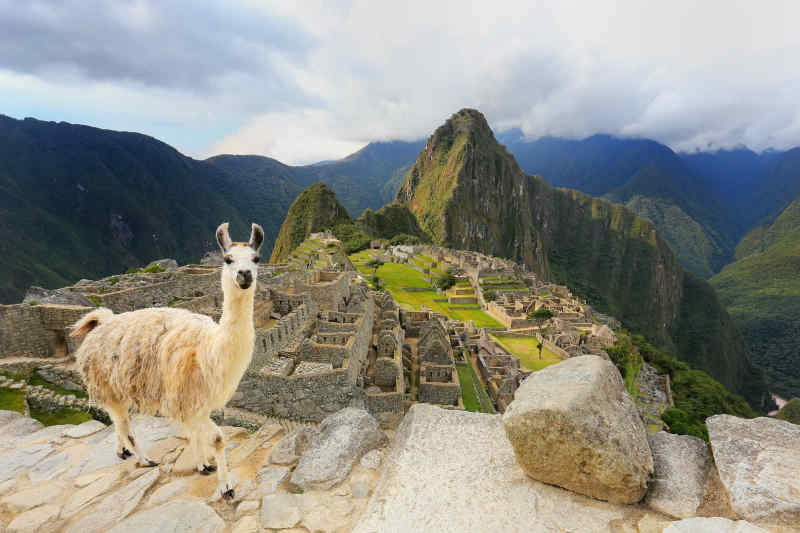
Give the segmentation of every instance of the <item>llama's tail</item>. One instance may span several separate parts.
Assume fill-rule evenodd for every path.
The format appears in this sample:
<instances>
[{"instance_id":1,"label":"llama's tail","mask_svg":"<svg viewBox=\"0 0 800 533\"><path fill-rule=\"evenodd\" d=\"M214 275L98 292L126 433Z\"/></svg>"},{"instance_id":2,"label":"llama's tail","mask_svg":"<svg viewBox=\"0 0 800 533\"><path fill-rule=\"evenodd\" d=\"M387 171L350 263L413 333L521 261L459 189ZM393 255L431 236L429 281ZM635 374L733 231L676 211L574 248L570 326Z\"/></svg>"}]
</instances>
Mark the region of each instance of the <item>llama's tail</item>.
<instances>
[{"instance_id":1,"label":"llama's tail","mask_svg":"<svg viewBox=\"0 0 800 533\"><path fill-rule=\"evenodd\" d=\"M101 307L86 314L74 324L70 336L73 337L81 336L87 334L99 325L111 318L114 314L111 310Z\"/></svg>"}]
</instances>

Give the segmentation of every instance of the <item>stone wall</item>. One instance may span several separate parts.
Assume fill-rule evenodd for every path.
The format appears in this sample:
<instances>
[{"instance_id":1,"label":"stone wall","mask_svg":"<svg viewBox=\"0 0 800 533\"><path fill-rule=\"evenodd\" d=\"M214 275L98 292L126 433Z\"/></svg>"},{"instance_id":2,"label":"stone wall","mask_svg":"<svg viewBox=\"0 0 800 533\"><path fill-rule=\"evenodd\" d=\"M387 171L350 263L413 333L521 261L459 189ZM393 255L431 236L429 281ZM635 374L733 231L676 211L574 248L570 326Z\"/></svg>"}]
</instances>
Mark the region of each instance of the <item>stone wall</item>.
<instances>
[{"instance_id":1,"label":"stone wall","mask_svg":"<svg viewBox=\"0 0 800 533\"><path fill-rule=\"evenodd\" d=\"M373 377L376 385L385 387L390 386L394 386L397 378L402 372L393 358L383 357L376 358L374 369Z\"/></svg>"},{"instance_id":2,"label":"stone wall","mask_svg":"<svg viewBox=\"0 0 800 533\"><path fill-rule=\"evenodd\" d=\"M78 347L68 336L69 327L92 308L76 306L13 304L15 305L0 305L0 357L48 357L68 355Z\"/></svg>"},{"instance_id":3,"label":"stone wall","mask_svg":"<svg viewBox=\"0 0 800 533\"><path fill-rule=\"evenodd\" d=\"M448 405L458 405L460 396L460 388L458 383L429 383L422 380L419 386L419 401L421 402Z\"/></svg>"},{"instance_id":4,"label":"stone wall","mask_svg":"<svg viewBox=\"0 0 800 533\"><path fill-rule=\"evenodd\" d=\"M316 312L314 304L307 296L300 305L284 316L269 329L257 329L253 357L247 373L257 373L265 364L276 356L279 350L285 346L303 330L308 327Z\"/></svg>"},{"instance_id":5,"label":"stone wall","mask_svg":"<svg viewBox=\"0 0 800 533\"><path fill-rule=\"evenodd\" d=\"M243 378L236 394L228 406L242 408L266 415L318 422L330 414L348 406L353 399L364 395L350 380L347 367L326 372L285 376L266 374L246 374Z\"/></svg>"}]
</instances>

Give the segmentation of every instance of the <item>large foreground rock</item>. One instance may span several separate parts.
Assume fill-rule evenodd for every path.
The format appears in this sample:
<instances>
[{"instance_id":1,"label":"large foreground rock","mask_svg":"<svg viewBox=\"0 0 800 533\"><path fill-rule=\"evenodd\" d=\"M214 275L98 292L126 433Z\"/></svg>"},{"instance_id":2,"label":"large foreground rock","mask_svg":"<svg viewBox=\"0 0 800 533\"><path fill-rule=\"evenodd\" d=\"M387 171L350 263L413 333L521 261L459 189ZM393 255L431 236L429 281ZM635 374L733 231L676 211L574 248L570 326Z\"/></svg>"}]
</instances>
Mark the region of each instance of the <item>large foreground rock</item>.
<instances>
[{"instance_id":1,"label":"large foreground rock","mask_svg":"<svg viewBox=\"0 0 800 533\"><path fill-rule=\"evenodd\" d=\"M573 358L531 374L520 386L503 417L506 433L521 467L533 478L602 500L620 503L636 503L646 494L648 480L653 472L653 460L646 436L646 430L633 401L625 389L619 373L613 364L599 357L590 355Z\"/></svg>"},{"instance_id":2,"label":"large foreground rock","mask_svg":"<svg viewBox=\"0 0 800 533\"><path fill-rule=\"evenodd\" d=\"M298 464L291 477L291 484L304 489L328 489L341 482L350 472L353 466L366 452L386 444L387 438L380 428L378 422L364 409L346 408L325 418L308 440L308 445L299 460Z\"/></svg>"},{"instance_id":3,"label":"large foreground rock","mask_svg":"<svg viewBox=\"0 0 800 533\"><path fill-rule=\"evenodd\" d=\"M687 518L696 516L698 509L703 502L709 468L709 454L707 444L701 439L689 436L676 435L661 431L647 436L654 460L654 479L650 485L645 502L653 509L678 518Z\"/></svg>"},{"instance_id":4,"label":"large foreground rock","mask_svg":"<svg viewBox=\"0 0 800 533\"><path fill-rule=\"evenodd\" d=\"M603 502L535 481L521 469L505 434L500 416L444 409L426 404L414 404L398 429L390 452L383 462L383 474L363 516L354 529L355 533L382 533L517 532L554 533L575 532L588 533L612 531L610 523L642 513L639 508Z\"/></svg>"},{"instance_id":5,"label":"large foreground rock","mask_svg":"<svg viewBox=\"0 0 800 533\"><path fill-rule=\"evenodd\" d=\"M743 419L728 415L717 415L706 419L711 447L720 478L727 492L733 510L748 520L791 525L800 523L800 426L787 422L769 418Z\"/></svg>"}]
</instances>

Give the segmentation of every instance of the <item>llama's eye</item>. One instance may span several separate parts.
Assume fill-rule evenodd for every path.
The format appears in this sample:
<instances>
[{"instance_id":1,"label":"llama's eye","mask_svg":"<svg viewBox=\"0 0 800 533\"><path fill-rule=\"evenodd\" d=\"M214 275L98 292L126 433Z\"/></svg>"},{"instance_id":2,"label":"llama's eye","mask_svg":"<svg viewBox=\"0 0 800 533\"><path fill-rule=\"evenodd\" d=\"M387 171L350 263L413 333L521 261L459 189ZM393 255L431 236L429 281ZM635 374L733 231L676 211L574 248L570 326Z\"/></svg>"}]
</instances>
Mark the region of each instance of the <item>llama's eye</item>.
<instances>
[{"instance_id":1,"label":"llama's eye","mask_svg":"<svg viewBox=\"0 0 800 533\"><path fill-rule=\"evenodd\" d=\"M260 257L258 256L257 256L252 259L252 260L254 263L258 263L260 261Z\"/></svg>"},{"instance_id":2,"label":"llama's eye","mask_svg":"<svg viewBox=\"0 0 800 533\"><path fill-rule=\"evenodd\" d=\"M224 260L226 264L232 264L233 261L232 258L228 257L225 257Z\"/></svg>"}]
</instances>

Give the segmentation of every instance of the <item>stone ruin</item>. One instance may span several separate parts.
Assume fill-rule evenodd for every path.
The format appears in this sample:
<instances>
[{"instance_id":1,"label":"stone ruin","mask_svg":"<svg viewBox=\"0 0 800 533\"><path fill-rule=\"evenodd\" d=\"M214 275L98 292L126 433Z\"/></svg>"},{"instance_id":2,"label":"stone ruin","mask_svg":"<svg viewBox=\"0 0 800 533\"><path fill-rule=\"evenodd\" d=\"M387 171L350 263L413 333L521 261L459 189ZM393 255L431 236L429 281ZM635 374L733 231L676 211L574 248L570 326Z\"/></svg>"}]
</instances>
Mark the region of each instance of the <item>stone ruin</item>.
<instances>
[{"instance_id":1,"label":"stone ruin","mask_svg":"<svg viewBox=\"0 0 800 533\"><path fill-rule=\"evenodd\" d=\"M420 367L419 401L423 402L454 406L459 405L461 390L455 365L452 347L447 332L440 319L436 318L429 318L420 329L420 335L417 344L418 359Z\"/></svg>"},{"instance_id":2,"label":"stone ruin","mask_svg":"<svg viewBox=\"0 0 800 533\"><path fill-rule=\"evenodd\" d=\"M328 414L350 405L361 405L378 417L392 419L403 414L405 390L402 351L404 336L393 300L387 294L370 292L353 272L285 271L266 264L259 267L259 281L254 307L256 334L252 361L226 411L318 422ZM77 346L69 336L70 326L95 305L107 307L116 313L157 306L178 307L209 315L217 320L221 314L222 294L219 282L219 267L211 265L188 265L169 272L113 276L95 281L84 280L60 292L84 297L92 306L28 303L0 306L0 366L12 371L15 365L28 371L41 367L63 369L75 379L72 356ZM53 369L54 385L60 385L59 373ZM379 390L366 391L373 383ZM380 355L371 359L372 352ZM83 407L79 400L74 406Z\"/></svg>"}]
</instances>

